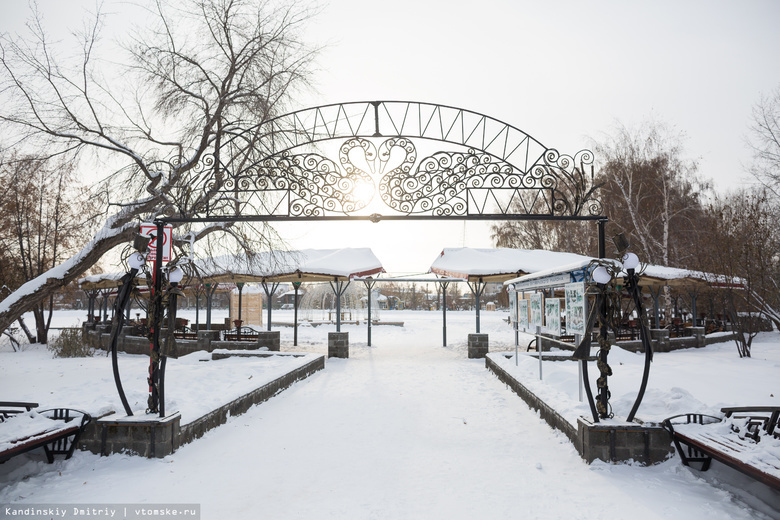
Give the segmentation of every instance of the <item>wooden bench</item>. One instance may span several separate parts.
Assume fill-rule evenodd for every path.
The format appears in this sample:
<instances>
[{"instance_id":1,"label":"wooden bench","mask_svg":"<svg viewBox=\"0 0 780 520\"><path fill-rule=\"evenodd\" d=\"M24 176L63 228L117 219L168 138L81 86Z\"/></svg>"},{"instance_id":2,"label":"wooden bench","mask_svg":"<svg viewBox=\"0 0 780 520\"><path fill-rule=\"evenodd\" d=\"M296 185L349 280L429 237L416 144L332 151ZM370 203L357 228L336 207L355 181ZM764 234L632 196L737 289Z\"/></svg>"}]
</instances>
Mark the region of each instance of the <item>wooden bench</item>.
<instances>
[{"instance_id":1,"label":"wooden bench","mask_svg":"<svg viewBox=\"0 0 780 520\"><path fill-rule=\"evenodd\" d=\"M257 341L259 336L257 331L250 327L241 327L240 334L238 329L233 329L224 332L224 341Z\"/></svg>"},{"instance_id":2,"label":"wooden bench","mask_svg":"<svg viewBox=\"0 0 780 520\"><path fill-rule=\"evenodd\" d=\"M82 411L66 408L59 408L37 411L38 403L0 402L0 464L17 455L39 448L43 448L49 463L53 463L55 455L65 455L65 459L69 459L74 452L81 434L91 419L90 415Z\"/></svg>"},{"instance_id":3,"label":"wooden bench","mask_svg":"<svg viewBox=\"0 0 780 520\"><path fill-rule=\"evenodd\" d=\"M761 439L768 443L770 438L780 439L780 432L777 428L780 407L734 407L721 409L725 416L721 418L703 414L683 414L664 419L663 426L669 432L683 464L690 467L692 463L700 463L700 471L706 471L710 466L713 459L729 466L775 489L780 491L780 454L776 457L761 448Z\"/></svg>"},{"instance_id":4,"label":"wooden bench","mask_svg":"<svg viewBox=\"0 0 780 520\"><path fill-rule=\"evenodd\" d=\"M174 330L174 337L178 339L187 340L198 340L197 332L190 331L190 330L185 328L185 330Z\"/></svg>"}]
</instances>

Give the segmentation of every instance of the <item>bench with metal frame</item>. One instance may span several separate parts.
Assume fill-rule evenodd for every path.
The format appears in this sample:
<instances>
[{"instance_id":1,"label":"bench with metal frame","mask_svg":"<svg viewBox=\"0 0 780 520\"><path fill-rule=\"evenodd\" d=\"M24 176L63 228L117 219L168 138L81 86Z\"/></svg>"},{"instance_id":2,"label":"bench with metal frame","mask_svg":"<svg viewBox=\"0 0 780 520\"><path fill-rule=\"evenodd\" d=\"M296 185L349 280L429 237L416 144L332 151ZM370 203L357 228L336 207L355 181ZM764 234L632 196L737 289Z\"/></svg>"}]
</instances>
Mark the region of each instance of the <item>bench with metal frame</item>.
<instances>
[{"instance_id":1,"label":"bench with metal frame","mask_svg":"<svg viewBox=\"0 0 780 520\"><path fill-rule=\"evenodd\" d=\"M91 420L91 416L85 412L68 408L56 408L38 411L33 410L38 407L38 403L10 402L0 402L0 464L16 456L39 448L43 448L49 463L53 463L55 455L65 455L65 459L69 459L73 454L82 433ZM63 424L41 429L38 425L13 439L2 439L2 423L22 413L33 413Z\"/></svg>"},{"instance_id":2,"label":"bench with metal frame","mask_svg":"<svg viewBox=\"0 0 780 520\"><path fill-rule=\"evenodd\" d=\"M707 471L713 459L729 466L775 489L780 490L780 462L749 457L763 437L780 439L780 432L777 428L780 414L780 407L735 407L723 408L724 418L695 413L677 415L663 420L663 426L670 434L683 464L690 467L692 463L698 463L700 471ZM727 420L732 423L727 432L718 426Z\"/></svg>"},{"instance_id":3,"label":"bench with metal frame","mask_svg":"<svg viewBox=\"0 0 780 520\"><path fill-rule=\"evenodd\" d=\"M254 329L250 327L240 327L240 329L236 328L229 330L224 332L224 341L257 341L259 336L258 332Z\"/></svg>"}]
</instances>

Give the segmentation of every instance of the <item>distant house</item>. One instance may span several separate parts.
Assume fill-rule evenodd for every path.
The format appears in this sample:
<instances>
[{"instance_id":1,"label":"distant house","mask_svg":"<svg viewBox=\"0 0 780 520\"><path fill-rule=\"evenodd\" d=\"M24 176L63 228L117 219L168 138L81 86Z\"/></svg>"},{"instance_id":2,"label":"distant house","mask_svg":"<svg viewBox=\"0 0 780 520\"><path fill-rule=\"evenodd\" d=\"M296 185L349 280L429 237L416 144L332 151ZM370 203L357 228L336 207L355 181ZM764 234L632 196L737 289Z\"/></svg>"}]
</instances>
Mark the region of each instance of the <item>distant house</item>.
<instances>
[{"instance_id":1,"label":"distant house","mask_svg":"<svg viewBox=\"0 0 780 520\"><path fill-rule=\"evenodd\" d=\"M378 291L374 289L373 294L373 300L380 309L387 309L387 296L383 295ZM367 308L367 296L360 297L360 303L362 308Z\"/></svg>"},{"instance_id":2,"label":"distant house","mask_svg":"<svg viewBox=\"0 0 780 520\"><path fill-rule=\"evenodd\" d=\"M295 300L295 290L290 290L276 297L276 302L281 309L293 309ZM300 308L301 303L306 292L302 287L298 292L298 307Z\"/></svg>"}]
</instances>

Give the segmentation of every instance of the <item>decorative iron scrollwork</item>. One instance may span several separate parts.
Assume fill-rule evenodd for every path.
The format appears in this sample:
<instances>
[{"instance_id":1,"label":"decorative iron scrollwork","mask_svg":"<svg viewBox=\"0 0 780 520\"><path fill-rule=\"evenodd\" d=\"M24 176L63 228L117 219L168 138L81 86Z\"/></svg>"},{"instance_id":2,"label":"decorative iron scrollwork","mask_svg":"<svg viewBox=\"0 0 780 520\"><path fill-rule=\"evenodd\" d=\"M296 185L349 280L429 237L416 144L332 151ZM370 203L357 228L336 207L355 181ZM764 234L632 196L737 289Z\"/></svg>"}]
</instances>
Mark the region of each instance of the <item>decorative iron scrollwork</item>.
<instances>
[{"instance_id":1,"label":"decorative iron scrollwork","mask_svg":"<svg viewBox=\"0 0 780 520\"><path fill-rule=\"evenodd\" d=\"M293 154L288 151L265 159L233 176L227 176L218 189L221 195L209 210L215 213L229 214L232 210L242 214L275 211L288 217L314 217L332 214L353 214L367 207L378 193L383 204L394 212L407 215L428 214L435 216L467 216L473 214L578 215L586 211L590 215L601 215L602 205L594 196L592 174L588 177L585 168L592 165L593 155L588 151L581 151L573 157L549 149L525 171L482 151L471 149L463 151L438 151L419 160L415 143L410 138L396 137L384 139L378 146L369 138L353 137L343 141L338 150L338 163L318 153ZM262 203L262 193L281 192L285 194L283 205Z\"/></svg>"}]
</instances>

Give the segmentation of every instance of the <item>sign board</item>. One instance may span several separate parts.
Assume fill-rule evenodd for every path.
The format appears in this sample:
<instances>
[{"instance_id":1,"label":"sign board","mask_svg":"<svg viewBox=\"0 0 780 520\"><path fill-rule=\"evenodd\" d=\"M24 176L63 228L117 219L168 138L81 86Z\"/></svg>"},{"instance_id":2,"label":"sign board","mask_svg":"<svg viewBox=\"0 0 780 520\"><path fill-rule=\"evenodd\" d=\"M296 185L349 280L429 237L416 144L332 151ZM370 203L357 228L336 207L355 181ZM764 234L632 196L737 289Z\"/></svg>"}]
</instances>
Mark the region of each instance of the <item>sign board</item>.
<instances>
[{"instance_id":1,"label":"sign board","mask_svg":"<svg viewBox=\"0 0 780 520\"><path fill-rule=\"evenodd\" d=\"M544 301L545 313L545 331L551 335L561 337L561 298L549 298Z\"/></svg>"},{"instance_id":2,"label":"sign board","mask_svg":"<svg viewBox=\"0 0 780 520\"><path fill-rule=\"evenodd\" d=\"M573 281L570 273L561 273L542 277L534 278L532 279L514 283L514 290L517 291L532 290L546 288L561 287Z\"/></svg>"},{"instance_id":3,"label":"sign board","mask_svg":"<svg viewBox=\"0 0 780 520\"><path fill-rule=\"evenodd\" d=\"M584 282L577 282L568 284L564 287L565 291L566 329L568 334L577 334L584 335L586 330L587 310L587 299L585 293L585 286Z\"/></svg>"},{"instance_id":4,"label":"sign board","mask_svg":"<svg viewBox=\"0 0 780 520\"><path fill-rule=\"evenodd\" d=\"M517 323L517 307L516 303L518 298L518 293L510 293L509 296L509 313L510 323Z\"/></svg>"},{"instance_id":5,"label":"sign board","mask_svg":"<svg viewBox=\"0 0 780 520\"><path fill-rule=\"evenodd\" d=\"M532 327L539 327L543 326L543 295L540 293L535 293L530 296L529 300L530 314L530 321L529 325Z\"/></svg>"},{"instance_id":6,"label":"sign board","mask_svg":"<svg viewBox=\"0 0 780 520\"><path fill-rule=\"evenodd\" d=\"M527 331L529 328L529 305L528 307L529 301L526 299L519 299L517 305L517 322L519 330Z\"/></svg>"},{"instance_id":7,"label":"sign board","mask_svg":"<svg viewBox=\"0 0 780 520\"><path fill-rule=\"evenodd\" d=\"M155 261L157 254L157 240L156 236L157 232L157 225L152 223L146 223L141 225L140 235L148 237L154 237L150 241L147 250L146 261ZM163 228L162 251L162 261L167 262L171 261L172 225L167 225Z\"/></svg>"}]
</instances>

